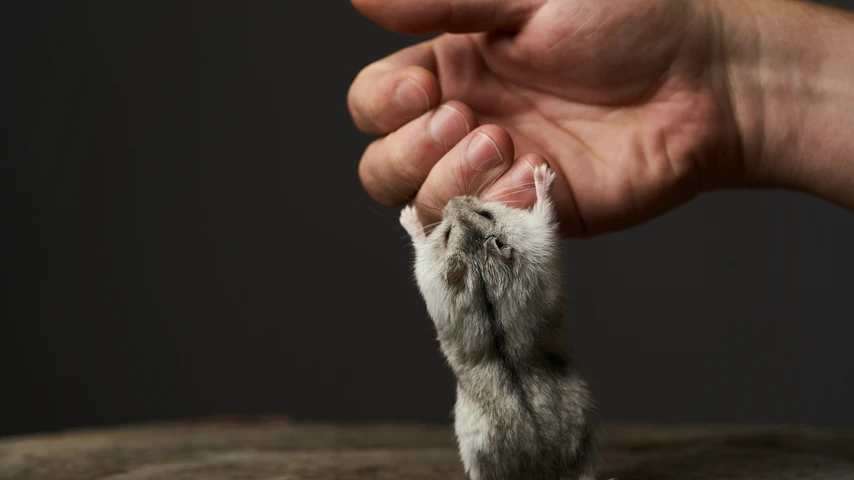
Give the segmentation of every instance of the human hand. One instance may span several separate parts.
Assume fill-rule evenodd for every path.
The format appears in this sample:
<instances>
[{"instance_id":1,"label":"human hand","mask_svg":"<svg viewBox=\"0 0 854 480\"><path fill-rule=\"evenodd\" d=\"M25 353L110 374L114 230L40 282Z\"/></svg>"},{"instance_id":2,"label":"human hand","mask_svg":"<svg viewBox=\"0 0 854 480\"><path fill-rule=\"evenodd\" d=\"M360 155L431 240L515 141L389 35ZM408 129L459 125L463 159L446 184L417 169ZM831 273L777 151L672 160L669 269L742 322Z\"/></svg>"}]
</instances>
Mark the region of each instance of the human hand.
<instances>
[{"instance_id":1,"label":"human hand","mask_svg":"<svg viewBox=\"0 0 854 480\"><path fill-rule=\"evenodd\" d=\"M446 201L457 195L477 193L524 209L535 202L530 164L548 162L557 175L553 196L564 234L574 236L595 234L633 226L681 204L706 189L743 184L748 179L754 146L744 144L742 128L761 115L737 109L728 55L733 51L724 39L717 2L680 0L617 0L594 2L575 0L352 0L357 9L383 27L402 33L453 32L403 50L364 68L352 85L347 100L356 126L368 133L386 135L369 145L360 164L360 178L372 198L390 206L414 199L425 225L437 220ZM748 87L737 90L750 96Z\"/></svg>"}]
</instances>

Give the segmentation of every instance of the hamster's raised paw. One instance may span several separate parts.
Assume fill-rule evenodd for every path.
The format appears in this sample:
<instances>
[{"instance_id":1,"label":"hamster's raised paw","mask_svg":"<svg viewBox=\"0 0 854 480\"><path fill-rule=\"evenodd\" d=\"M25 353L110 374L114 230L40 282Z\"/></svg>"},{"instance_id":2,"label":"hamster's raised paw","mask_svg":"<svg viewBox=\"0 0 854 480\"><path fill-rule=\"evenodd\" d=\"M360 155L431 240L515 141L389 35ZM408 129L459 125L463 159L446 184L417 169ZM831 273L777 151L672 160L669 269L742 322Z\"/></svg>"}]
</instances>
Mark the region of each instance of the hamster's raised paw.
<instances>
[{"instance_id":1,"label":"hamster's raised paw","mask_svg":"<svg viewBox=\"0 0 854 480\"><path fill-rule=\"evenodd\" d=\"M416 208L412 205L408 205L401 210L400 222L409 235L414 239L419 239L424 238L425 234L423 227L418 217Z\"/></svg>"},{"instance_id":2,"label":"hamster's raised paw","mask_svg":"<svg viewBox=\"0 0 854 480\"><path fill-rule=\"evenodd\" d=\"M541 164L533 168L534 180L538 196L541 196L541 192L547 192L551 187L556 177L555 172L546 164Z\"/></svg>"}]
</instances>

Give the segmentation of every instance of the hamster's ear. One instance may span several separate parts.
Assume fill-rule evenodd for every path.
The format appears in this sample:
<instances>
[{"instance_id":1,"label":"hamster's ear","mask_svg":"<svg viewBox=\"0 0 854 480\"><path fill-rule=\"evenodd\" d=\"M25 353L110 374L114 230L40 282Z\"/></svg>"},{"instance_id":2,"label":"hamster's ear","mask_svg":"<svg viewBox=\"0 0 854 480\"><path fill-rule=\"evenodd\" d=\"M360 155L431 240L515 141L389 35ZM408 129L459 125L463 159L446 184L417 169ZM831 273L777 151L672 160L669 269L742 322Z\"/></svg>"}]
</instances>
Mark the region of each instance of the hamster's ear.
<instances>
[{"instance_id":1,"label":"hamster's ear","mask_svg":"<svg viewBox=\"0 0 854 480\"><path fill-rule=\"evenodd\" d=\"M401 224L410 236L413 242L422 240L425 238L425 234L423 226L418 218L417 211L413 205L408 205L402 211L400 217L400 222Z\"/></svg>"}]
</instances>

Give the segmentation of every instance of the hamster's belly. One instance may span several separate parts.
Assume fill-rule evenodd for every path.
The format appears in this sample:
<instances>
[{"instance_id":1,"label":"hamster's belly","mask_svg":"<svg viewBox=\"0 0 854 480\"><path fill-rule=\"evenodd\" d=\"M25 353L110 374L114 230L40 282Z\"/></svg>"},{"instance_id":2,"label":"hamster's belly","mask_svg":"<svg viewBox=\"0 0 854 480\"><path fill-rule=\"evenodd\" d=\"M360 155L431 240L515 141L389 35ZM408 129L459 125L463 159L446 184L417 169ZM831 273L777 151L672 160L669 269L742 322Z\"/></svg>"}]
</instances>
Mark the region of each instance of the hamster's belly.
<instances>
[{"instance_id":1,"label":"hamster's belly","mask_svg":"<svg viewBox=\"0 0 854 480\"><path fill-rule=\"evenodd\" d=\"M543 458L534 423L527 413L511 399L505 399L497 405L493 403L486 407L480 405L464 392L458 389L454 423L462 463L472 480L487 480L495 478L511 478L522 473L520 469L524 470L525 478L539 478L535 471L535 465L554 459ZM516 462L521 459L523 466Z\"/></svg>"},{"instance_id":2,"label":"hamster's belly","mask_svg":"<svg viewBox=\"0 0 854 480\"><path fill-rule=\"evenodd\" d=\"M575 457L583 452L578 450L586 430L586 419L576 402L581 386L570 377L552 384L550 389L544 385L526 390L525 401L501 389L494 391L489 389L474 391L471 384L466 388L457 388L454 423L461 459L466 471L472 480L523 478L533 480L557 478L582 460Z\"/></svg>"},{"instance_id":3,"label":"hamster's belly","mask_svg":"<svg viewBox=\"0 0 854 480\"><path fill-rule=\"evenodd\" d=\"M495 425L490 416L485 412L466 395L458 389L455 407L454 424L461 460L465 470L472 480L479 480L483 478L478 463L478 456L481 452L489 450L490 439L495 437Z\"/></svg>"}]
</instances>

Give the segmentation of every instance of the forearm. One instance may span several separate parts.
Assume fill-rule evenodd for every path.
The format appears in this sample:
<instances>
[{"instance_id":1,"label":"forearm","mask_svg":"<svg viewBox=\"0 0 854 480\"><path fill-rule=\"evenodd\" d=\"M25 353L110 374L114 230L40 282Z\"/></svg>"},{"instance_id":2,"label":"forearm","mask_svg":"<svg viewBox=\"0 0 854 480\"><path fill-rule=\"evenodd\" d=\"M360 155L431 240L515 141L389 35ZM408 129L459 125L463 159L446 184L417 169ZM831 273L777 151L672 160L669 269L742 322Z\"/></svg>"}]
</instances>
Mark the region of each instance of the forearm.
<instances>
[{"instance_id":1,"label":"forearm","mask_svg":"<svg viewBox=\"0 0 854 480\"><path fill-rule=\"evenodd\" d=\"M783 187L808 191L854 210L854 16L847 12L789 0L716 0L722 18L725 49L734 112L740 133L745 180L748 185Z\"/></svg>"}]
</instances>

